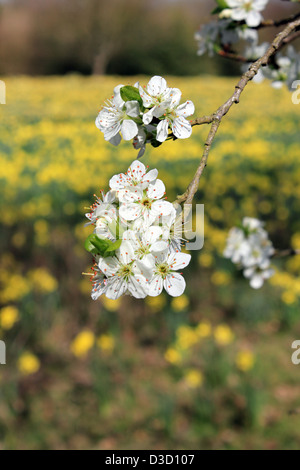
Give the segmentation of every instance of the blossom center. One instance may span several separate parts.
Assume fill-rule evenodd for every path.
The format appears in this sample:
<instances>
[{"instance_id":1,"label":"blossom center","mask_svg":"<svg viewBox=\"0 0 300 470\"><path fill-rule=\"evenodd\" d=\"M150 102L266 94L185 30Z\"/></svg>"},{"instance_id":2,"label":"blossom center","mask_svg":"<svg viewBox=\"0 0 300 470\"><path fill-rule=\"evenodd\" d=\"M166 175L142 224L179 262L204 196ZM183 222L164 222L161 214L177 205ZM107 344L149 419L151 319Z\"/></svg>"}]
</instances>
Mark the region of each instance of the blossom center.
<instances>
[{"instance_id":1,"label":"blossom center","mask_svg":"<svg viewBox=\"0 0 300 470\"><path fill-rule=\"evenodd\" d=\"M164 280L169 273L170 271L170 268L168 264L164 263L157 265L157 274L159 274Z\"/></svg>"},{"instance_id":2,"label":"blossom center","mask_svg":"<svg viewBox=\"0 0 300 470\"><path fill-rule=\"evenodd\" d=\"M132 267L129 265L125 265L121 266L118 272L119 276L124 277L122 278L128 279L132 274Z\"/></svg>"},{"instance_id":3,"label":"blossom center","mask_svg":"<svg viewBox=\"0 0 300 470\"><path fill-rule=\"evenodd\" d=\"M141 204L147 208L149 208L150 210L153 201L149 198L147 197L145 197L141 200Z\"/></svg>"},{"instance_id":4,"label":"blossom center","mask_svg":"<svg viewBox=\"0 0 300 470\"><path fill-rule=\"evenodd\" d=\"M249 12L252 10L252 0L250 0L246 2L245 5L245 9L248 13Z\"/></svg>"},{"instance_id":5,"label":"blossom center","mask_svg":"<svg viewBox=\"0 0 300 470\"><path fill-rule=\"evenodd\" d=\"M136 252L140 257L142 257L147 254L150 253L149 246L145 246L141 245Z\"/></svg>"}]
</instances>

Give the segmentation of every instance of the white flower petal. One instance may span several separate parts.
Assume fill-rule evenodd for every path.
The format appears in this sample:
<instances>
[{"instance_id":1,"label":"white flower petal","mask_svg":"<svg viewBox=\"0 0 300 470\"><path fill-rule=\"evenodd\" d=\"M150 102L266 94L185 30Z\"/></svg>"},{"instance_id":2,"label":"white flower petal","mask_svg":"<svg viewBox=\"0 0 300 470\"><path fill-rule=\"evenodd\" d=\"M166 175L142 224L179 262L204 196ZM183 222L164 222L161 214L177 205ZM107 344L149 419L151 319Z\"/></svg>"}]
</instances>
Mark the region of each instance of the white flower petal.
<instances>
[{"instance_id":1,"label":"white flower petal","mask_svg":"<svg viewBox=\"0 0 300 470\"><path fill-rule=\"evenodd\" d=\"M250 286L255 289L258 289L262 287L264 283L264 280L262 275L260 274L255 274L250 280Z\"/></svg>"},{"instance_id":2,"label":"white flower petal","mask_svg":"<svg viewBox=\"0 0 300 470\"><path fill-rule=\"evenodd\" d=\"M158 174L158 170L156 169L152 169L143 176L141 182L145 184L146 185L145 188L147 187L149 183L154 183L157 178Z\"/></svg>"},{"instance_id":3,"label":"white flower petal","mask_svg":"<svg viewBox=\"0 0 300 470\"><path fill-rule=\"evenodd\" d=\"M133 250L138 250L140 246L139 240L135 231L134 231L130 229L124 232L122 238L124 242L127 241L132 246Z\"/></svg>"},{"instance_id":4,"label":"white flower petal","mask_svg":"<svg viewBox=\"0 0 300 470\"><path fill-rule=\"evenodd\" d=\"M283 87L284 83L285 82L281 81L277 80L279 81L273 81L271 84L271 86L275 89L281 89Z\"/></svg>"},{"instance_id":5,"label":"white flower petal","mask_svg":"<svg viewBox=\"0 0 300 470\"><path fill-rule=\"evenodd\" d=\"M122 139L120 133L117 134L108 141L112 144L112 145L117 146L119 145Z\"/></svg>"},{"instance_id":6,"label":"white flower petal","mask_svg":"<svg viewBox=\"0 0 300 470\"><path fill-rule=\"evenodd\" d=\"M241 6L241 0L227 0L227 2L226 2L229 7L232 8L236 8L240 6Z\"/></svg>"},{"instance_id":7,"label":"white flower petal","mask_svg":"<svg viewBox=\"0 0 300 470\"><path fill-rule=\"evenodd\" d=\"M132 177L136 181L140 181L145 178L146 169L145 165L141 162L139 160L135 160L130 166L128 169L128 175Z\"/></svg>"},{"instance_id":8,"label":"white flower petal","mask_svg":"<svg viewBox=\"0 0 300 470\"><path fill-rule=\"evenodd\" d=\"M232 10L232 12L231 17L236 21L241 21L245 19L247 15L247 12L242 8L236 8Z\"/></svg>"},{"instance_id":9,"label":"white flower petal","mask_svg":"<svg viewBox=\"0 0 300 470\"><path fill-rule=\"evenodd\" d=\"M160 238L162 234L162 230L161 227L157 226L152 226L147 229L147 230L142 236L142 240L145 245L151 245L159 239L159 236Z\"/></svg>"},{"instance_id":10,"label":"white flower petal","mask_svg":"<svg viewBox=\"0 0 300 470\"><path fill-rule=\"evenodd\" d=\"M176 111L179 116L187 117L193 115L195 111L195 107L192 101L188 101L178 106Z\"/></svg>"},{"instance_id":11,"label":"white flower petal","mask_svg":"<svg viewBox=\"0 0 300 470\"><path fill-rule=\"evenodd\" d=\"M153 243L150 250L153 254L157 255L157 254L161 253L165 254L167 251L169 247L168 242L161 240L162 241L157 241Z\"/></svg>"},{"instance_id":12,"label":"white flower petal","mask_svg":"<svg viewBox=\"0 0 300 470\"><path fill-rule=\"evenodd\" d=\"M167 139L168 135L168 127L169 123L167 119L160 121L157 127L157 135L156 137L157 141L162 142L163 142Z\"/></svg>"},{"instance_id":13,"label":"white flower petal","mask_svg":"<svg viewBox=\"0 0 300 470\"><path fill-rule=\"evenodd\" d=\"M122 124L121 127L121 133L123 137L124 140L130 140L134 138L137 134L138 132L138 128L137 124L133 121L129 119L125 119Z\"/></svg>"},{"instance_id":14,"label":"white flower petal","mask_svg":"<svg viewBox=\"0 0 300 470\"><path fill-rule=\"evenodd\" d=\"M133 265L134 274L137 275L141 275L145 277L146 282L150 282L153 276L155 268L155 262L154 258L151 254L147 254L149 255L144 256L142 260L137 260Z\"/></svg>"},{"instance_id":15,"label":"white flower petal","mask_svg":"<svg viewBox=\"0 0 300 470\"><path fill-rule=\"evenodd\" d=\"M106 293L106 297L110 299L115 300L122 296L126 292L127 288L127 283L123 278L115 277L114 278L110 278L108 281Z\"/></svg>"},{"instance_id":16,"label":"white flower petal","mask_svg":"<svg viewBox=\"0 0 300 470\"><path fill-rule=\"evenodd\" d=\"M139 117L140 113L139 105L137 101L129 101L125 103L126 114L131 117L135 118Z\"/></svg>"},{"instance_id":17,"label":"white flower petal","mask_svg":"<svg viewBox=\"0 0 300 470\"><path fill-rule=\"evenodd\" d=\"M150 124L153 119L153 113L155 108L151 108L149 111L143 114L143 123L146 125Z\"/></svg>"},{"instance_id":18,"label":"white flower petal","mask_svg":"<svg viewBox=\"0 0 300 470\"><path fill-rule=\"evenodd\" d=\"M151 212L156 217L161 216L159 215L165 216L163 215L168 215L172 212L173 206L170 202L163 200L157 200L152 203Z\"/></svg>"},{"instance_id":19,"label":"white flower petal","mask_svg":"<svg viewBox=\"0 0 300 470\"><path fill-rule=\"evenodd\" d=\"M161 276L155 275L149 285L148 291L148 295L153 297L157 296L161 294L163 289L163 280Z\"/></svg>"},{"instance_id":20,"label":"white flower petal","mask_svg":"<svg viewBox=\"0 0 300 470\"><path fill-rule=\"evenodd\" d=\"M249 12L246 17L246 22L249 27L257 27L261 22L262 18L261 14L257 11L252 10L252 11Z\"/></svg>"},{"instance_id":21,"label":"white flower petal","mask_svg":"<svg viewBox=\"0 0 300 470\"><path fill-rule=\"evenodd\" d=\"M132 244L128 241L122 241L121 245L118 251L118 257L120 261L123 265L127 265L131 263L135 258L134 251Z\"/></svg>"},{"instance_id":22,"label":"white flower petal","mask_svg":"<svg viewBox=\"0 0 300 470\"><path fill-rule=\"evenodd\" d=\"M91 296L93 300L97 300L99 297L105 293L107 286L107 280L103 277L105 276L97 276L97 279L94 281Z\"/></svg>"},{"instance_id":23,"label":"white flower petal","mask_svg":"<svg viewBox=\"0 0 300 470\"><path fill-rule=\"evenodd\" d=\"M161 95L166 89L167 87L167 83L165 79L159 76L155 76L151 78L147 86L147 90L150 95L155 96Z\"/></svg>"},{"instance_id":24,"label":"white flower petal","mask_svg":"<svg viewBox=\"0 0 300 470\"><path fill-rule=\"evenodd\" d=\"M116 190L123 189L125 184L126 184L128 179L126 175L122 173L118 175L114 175L111 179L110 178L109 185L112 190Z\"/></svg>"},{"instance_id":25,"label":"white flower petal","mask_svg":"<svg viewBox=\"0 0 300 470\"><path fill-rule=\"evenodd\" d=\"M117 135L120 131L121 127L119 122L114 122L111 126L103 131L104 133L104 139L107 141L111 141L111 139Z\"/></svg>"},{"instance_id":26,"label":"white flower petal","mask_svg":"<svg viewBox=\"0 0 300 470\"><path fill-rule=\"evenodd\" d=\"M119 268L119 262L117 258L115 257L109 257L105 258L101 258L98 264L100 270L102 271L105 276L109 277L116 274Z\"/></svg>"},{"instance_id":27,"label":"white flower petal","mask_svg":"<svg viewBox=\"0 0 300 470\"><path fill-rule=\"evenodd\" d=\"M154 117L159 118L165 114L167 113L168 108L171 108L171 100L167 100L152 108L153 114Z\"/></svg>"},{"instance_id":28,"label":"white flower petal","mask_svg":"<svg viewBox=\"0 0 300 470\"><path fill-rule=\"evenodd\" d=\"M122 190L118 192L119 201L122 203L130 203L137 202L141 200L143 196L143 189L138 185L133 185L131 181L130 186L128 186Z\"/></svg>"},{"instance_id":29,"label":"white flower petal","mask_svg":"<svg viewBox=\"0 0 300 470\"><path fill-rule=\"evenodd\" d=\"M141 205L134 203L127 203L125 202L120 206L119 213L121 217L128 221L134 220L140 217L141 215L142 210Z\"/></svg>"},{"instance_id":30,"label":"white flower petal","mask_svg":"<svg viewBox=\"0 0 300 470\"><path fill-rule=\"evenodd\" d=\"M131 294L136 298L140 299L141 298L145 298L148 294L148 287L145 280L143 276L139 275L134 275L136 276L131 276L128 283L128 289Z\"/></svg>"},{"instance_id":31,"label":"white flower petal","mask_svg":"<svg viewBox=\"0 0 300 470\"><path fill-rule=\"evenodd\" d=\"M177 138L182 139L188 138L191 136L192 132L192 127L189 121L187 121L184 117L180 116L174 120L172 127L172 130L174 134Z\"/></svg>"},{"instance_id":32,"label":"white flower petal","mask_svg":"<svg viewBox=\"0 0 300 470\"><path fill-rule=\"evenodd\" d=\"M113 98L114 103L117 107L121 109L124 105L124 101L121 97L120 91L121 89L124 85L122 83L114 88L114 100Z\"/></svg>"},{"instance_id":33,"label":"white flower petal","mask_svg":"<svg viewBox=\"0 0 300 470\"><path fill-rule=\"evenodd\" d=\"M165 192L165 186L163 182L161 180L157 179L154 183L149 184L147 191L147 196L152 199L160 199L164 196Z\"/></svg>"},{"instance_id":34,"label":"white flower petal","mask_svg":"<svg viewBox=\"0 0 300 470\"><path fill-rule=\"evenodd\" d=\"M164 281L164 287L168 294L173 297L177 297L183 294L184 290L185 290L186 284L184 278L178 273L173 273L168 275Z\"/></svg>"},{"instance_id":35,"label":"white flower petal","mask_svg":"<svg viewBox=\"0 0 300 470\"><path fill-rule=\"evenodd\" d=\"M151 96L140 86L139 87L139 92L142 99L143 100L143 104L145 108L149 108L152 104L153 100Z\"/></svg>"},{"instance_id":36,"label":"white flower petal","mask_svg":"<svg viewBox=\"0 0 300 470\"><path fill-rule=\"evenodd\" d=\"M182 253L173 253L175 254L171 254L168 259L168 263L172 270L176 270L185 268L189 263L191 259L191 255L190 254Z\"/></svg>"},{"instance_id":37,"label":"white flower petal","mask_svg":"<svg viewBox=\"0 0 300 470\"><path fill-rule=\"evenodd\" d=\"M172 108L174 108L178 106L182 95L182 92L177 88L173 88L170 90L170 94L169 96L171 101L170 106Z\"/></svg>"}]
</instances>

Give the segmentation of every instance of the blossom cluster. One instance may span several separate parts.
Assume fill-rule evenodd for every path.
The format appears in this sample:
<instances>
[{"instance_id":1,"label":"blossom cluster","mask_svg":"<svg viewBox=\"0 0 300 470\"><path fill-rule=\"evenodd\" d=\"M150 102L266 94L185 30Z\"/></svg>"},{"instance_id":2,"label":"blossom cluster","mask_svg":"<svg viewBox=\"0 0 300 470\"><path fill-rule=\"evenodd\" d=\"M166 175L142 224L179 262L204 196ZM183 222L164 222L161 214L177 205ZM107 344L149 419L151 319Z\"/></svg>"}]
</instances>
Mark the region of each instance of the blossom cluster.
<instances>
[{"instance_id":1,"label":"blossom cluster","mask_svg":"<svg viewBox=\"0 0 300 470\"><path fill-rule=\"evenodd\" d=\"M255 78L255 81L259 83L265 79L269 79L273 87L277 89L281 88L285 83L288 88L291 92L293 90L295 81L300 80L300 53L297 52L292 45L288 46L286 56L279 53L276 57L275 64L270 65L264 68L265 69L260 69L258 74ZM270 46L265 42L261 47L266 46ZM258 54L257 58L260 56Z\"/></svg>"},{"instance_id":2,"label":"blossom cluster","mask_svg":"<svg viewBox=\"0 0 300 470\"><path fill-rule=\"evenodd\" d=\"M181 238L176 229L178 218L178 213L172 204L164 199L165 187L162 181L157 178L159 172L155 169L148 171L141 162L135 160L130 166L127 172L116 175L111 178L109 183L110 189L106 194L102 193L91 207L91 212L86 215L90 222L94 227L94 232L86 239L85 248L94 255L95 263L93 268L92 284L93 282L92 297L95 300L104 293L109 299L116 299L124 294L128 294L138 298L144 298L148 295L154 297L160 295L164 288L170 296L176 297L181 295L185 289L185 280L179 271L189 264L191 256L181 252Z\"/></svg>"},{"instance_id":3,"label":"blossom cluster","mask_svg":"<svg viewBox=\"0 0 300 470\"><path fill-rule=\"evenodd\" d=\"M255 289L261 288L265 280L273 276L274 271L270 266L270 260L275 251L266 231L263 227L263 223L257 219L253 218L245 217L240 227L233 227L230 231L227 240L227 244L223 254L225 258L230 258L232 262L236 264L242 268L244 276L250 280L250 286Z\"/></svg>"},{"instance_id":4,"label":"blossom cluster","mask_svg":"<svg viewBox=\"0 0 300 470\"><path fill-rule=\"evenodd\" d=\"M222 50L230 49L232 45L242 40L251 45L253 44L257 45L258 39L258 34L256 29L251 29L257 27L260 23L262 19L261 12L267 4L268 0L254 0L250 2L245 0L225 0L221 2L217 2L218 6L212 13L218 13L218 20L202 26L199 31L195 33L195 38L198 43L198 55L202 55L207 51L211 57L214 52L218 52Z\"/></svg>"},{"instance_id":5,"label":"blossom cluster","mask_svg":"<svg viewBox=\"0 0 300 470\"><path fill-rule=\"evenodd\" d=\"M190 116L195 112L194 104L190 101L180 104L182 92L177 88L169 88L165 79L159 76L154 76L150 80L147 86L142 87L138 82L133 86L125 86L121 84L115 87L112 99L106 102L96 118L96 126L104 135L104 139L117 146L123 138L126 142L132 140L134 148L139 149L138 159L144 154L147 142L156 147L157 147L169 137L175 137L179 139L185 139L191 136L192 130L191 122L186 118Z\"/></svg>"},{"instance_id":6,"label":"blossom cluster","mask_svg":"<svg viewBox=\"0 0 300 470\"><path fill-rule=\"evenodd\" d=\"M242 71L245 72L248 68L250 63L260 58L266 51L270 45L268 42L260 43L258 31L257 27L260 25L263 19L262 13L269 0L217 0L218 7L211 13L218 14L218 20L202 26L199 31L195 34L195 38L198 44L198 55L202 55L207 52L211 57L215 52L225 56L227 52L234 53L233 46L241 41L244 43L244 50L242 55L247 63L242 65ZM300 79L300 55L293 46L288 46L284 55L281 53L276 54L272 63L260 70L254 80L257 84L265 79L269 79L274 88L279 88L286 84L290 91L293 89L293 84Z\"/></svg>"}]
</instances>

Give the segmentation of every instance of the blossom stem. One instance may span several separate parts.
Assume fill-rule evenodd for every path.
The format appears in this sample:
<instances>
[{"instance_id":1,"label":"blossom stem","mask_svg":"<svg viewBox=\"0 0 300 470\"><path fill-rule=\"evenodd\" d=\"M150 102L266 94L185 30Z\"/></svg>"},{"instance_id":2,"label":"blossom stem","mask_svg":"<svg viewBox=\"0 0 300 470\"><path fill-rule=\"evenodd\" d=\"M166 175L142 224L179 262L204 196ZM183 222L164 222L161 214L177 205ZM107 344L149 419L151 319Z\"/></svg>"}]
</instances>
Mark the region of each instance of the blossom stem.
<instances>
[{"instance_id":1,"label":"blossom stem","mask_svg":"<svg viewBox=\"0 0 300 470\"><path fill-rule=\"evenodd\" d=\"M275 55L292 33L295 33L300 27L300 18L288 24L284 30L277 34L275 38L263 56L253 63L243 75L235 87L235 90L231 97L212 114L201 118L198 118L191 122L192 125L200 125L206 123L212 125L205 143L203 153L198 167L191 182L184 194L177 196L177 199L173 202L176 204L180 204L184 203L191 204L199 186L199 181L206 166L211 147L220 125L223 118L230 110L234 103L239 103L240 96L249 82L251 81L258 72L261 67L267 66L270 60Z\"/></svg>"},{"instance_id":2,"label":"blossom stem","mask_svg":"<svg viewBox=\"0 0 300 470\"><path fill-rule=\"evenodd\" d=\"M289 17L280 20L276 20L270 19L262 21L255 29L259 29L267 27L278 27L286 25L300 18L300 12L294 14ZM284 1L286 0L282 0Z\"/></svg>"}]
</instances>

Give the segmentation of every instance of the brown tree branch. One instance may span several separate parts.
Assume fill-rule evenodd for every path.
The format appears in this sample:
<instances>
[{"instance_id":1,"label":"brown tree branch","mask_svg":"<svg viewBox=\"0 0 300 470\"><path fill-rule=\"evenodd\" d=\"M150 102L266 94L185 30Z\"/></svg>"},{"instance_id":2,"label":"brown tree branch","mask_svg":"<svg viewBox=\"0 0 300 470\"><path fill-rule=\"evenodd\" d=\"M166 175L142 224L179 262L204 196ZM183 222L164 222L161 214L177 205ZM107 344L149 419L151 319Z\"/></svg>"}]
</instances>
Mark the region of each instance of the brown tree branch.
<instances>
[{"instance_id":1,"label":"brown tree branch","mask_svg":"<svg viewBox=\"0 0 300 470\"><path fill-rule=\"evenodd\" d=\"M175 204L181 204L185 202L188 204L192 203L194 196L198 189L200 179L206 165L211 147L220 125L223 118L230 110L234 103L239 103L241 93L242 93L247 85L254 77L262 66L266 66L282 45L300 26L300 18L287 25L286 28L277 35L263 56L256 61L249 67L248 71L244 73L235 88L233 95L211 115L196 119L190 122L192 125L211 124L210 130L204 146L204 150L198 167L192 180L184 194L177 197Z\"/></svg>"}]
</instances>

